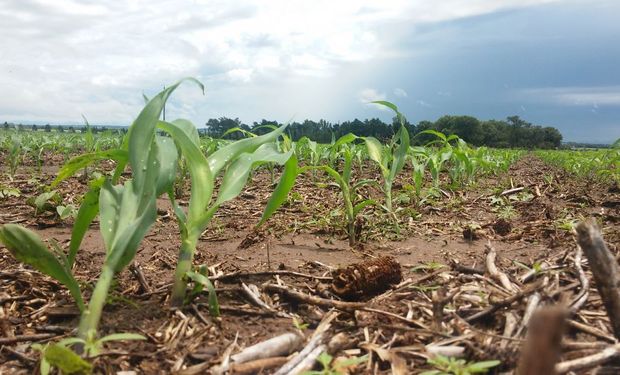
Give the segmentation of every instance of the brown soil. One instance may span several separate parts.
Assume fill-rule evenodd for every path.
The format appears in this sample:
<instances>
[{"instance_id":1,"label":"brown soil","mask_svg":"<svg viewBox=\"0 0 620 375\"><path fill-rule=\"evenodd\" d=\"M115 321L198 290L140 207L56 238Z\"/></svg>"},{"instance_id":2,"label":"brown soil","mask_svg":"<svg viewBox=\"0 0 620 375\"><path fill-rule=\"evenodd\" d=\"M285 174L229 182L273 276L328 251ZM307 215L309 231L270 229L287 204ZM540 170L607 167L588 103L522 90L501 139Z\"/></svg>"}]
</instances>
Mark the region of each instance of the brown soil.
<instances>
[{"instance_id":1,"label":"brown soil","mask_svg":"<svg viewBox=\"0 0 620 375\"><path fill-rule=\"evenodd\" d=\"M206 368L221 363L225 351L236 339L238 347L245 347L295 329L292 319L255 306L245 298L239 284L281 283L306 294L332 298L322 279L282 274L243 275L260 271L293 271L314 276L330 276L331 269L385 255L393 256L401 265L404 280L422 280L400 291L366 299L369 306L403 316L414 309L413 320L425 320L420 308L430 309L433 291L442 285L448 286L465 276L449 268L454 262L472 268L484 269L485 243L490 241L499 254L498 265L514 279L525 270L514 261L530 266L575 250L574 238L565 224L592 216L598 220L611 250L616 252L619 244L620 193L604 183L579 180L528 155L513 165L507 174L482 178L473 186L457 191L446 190L429 204L418 206L413 199L406 200L407 170L396 185L402 190L394 193L395 200L403 198L399 206L401 236L396 236L389 217L376 208L367 210L362 231L362 245L351 250L341 224L343 215L337 189L321 178L315 184L309 176L300 177L289 201L259 233L253 230L271 191L269 173L259 171L239 198L221 208L199 243L194 264L211 266L218 275L232 275L215 282L222 311L221 318L210 318L204 295L179 312L167 307L168 294L180 244L177 225L167 199L159 199L159 219L143 242L135 259L148 285L148 293L128 268L119 274L100 326L100 334L127 332L142 333L148 340L141 342L111 342L94 362L97 372L108 373L123 370L133 370L143 373L168 373L204 363ZM74 335L78 319L69 294L60 284L17 262L4 247L0 247L0 337L7 338L49 333L49 338L14 342L0 346L0 373L33 373L40 355L29 347L32 341L44 342ZM33 229L45 240L53 239L67 248L73 223L61 221L51 213L36 216L25 200L38 194L54 177L60 162L56 157L46 163L40 175L29 167L19 170L13 181L3 176L0 185L19 189L22 196L0 199L0 224L18 223ZM345 332L351 348L363 348L365 327L373 344L396 347L415 346L423 353L423 345L440 340L447 331L439 335L384 315L370 315L343 311L332 325L332 333ZM87 299L97 278L105 252L96 221L88 231L77 258L75 271ZM266 303L280 311L297 315L299 321L309 324L306 335L312 332L327 310L307 303L289 301L284 296L264 291L262 295ZM78 205L80 196L86 191L85 182L73 177L59 186L64 202ZM425 359L419 356L401 353L412 373L428 367ZM476 325L476 329L503 334L496 317ZM523 192L504 197L509 205L493 202L492 198L513 187L526 187ZM389 373L390 365L374 357L378 372ZM365 168L364 177L378 178L375 170ZM369 188L363 193L380 199L380 192ZM467 350L471 359L485 357L471 348ZM608 322L603 319L598 329L610 331ZM517 360L509 357L504 365L508 368ZM463 237L464 230L475 230L475 235ZM525 304L523 300L513 307L522 311ZM482 339L471 344L478 348L485 343ZM358 373L369 371L359 366ZM39 187L31 180L38 177ZM340 351L338 355L356 353ZM496 353L499 358L508 354Z\"/></svg>"}]
</instances>

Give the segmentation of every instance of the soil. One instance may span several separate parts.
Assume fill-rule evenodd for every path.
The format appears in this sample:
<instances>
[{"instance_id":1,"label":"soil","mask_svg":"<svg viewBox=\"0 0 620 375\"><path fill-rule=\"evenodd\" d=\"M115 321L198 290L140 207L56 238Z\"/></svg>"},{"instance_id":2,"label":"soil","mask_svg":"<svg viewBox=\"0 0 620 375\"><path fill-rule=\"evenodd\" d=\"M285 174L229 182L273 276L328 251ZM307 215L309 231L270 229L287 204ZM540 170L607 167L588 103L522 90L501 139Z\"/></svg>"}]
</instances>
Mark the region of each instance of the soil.
<instances>
[{"instance_id":1,"label":"soil","mask_svg":"<svg viewBox=\"0 0 620 375\"><path fill-rule=\"evenodd\" d=\"M337 188L322 177L301 176L284 207L259 232L253 229L272 190L269 171L257 171L241 196L221 208L198 244L194 265L206 265L221 279L215 282L222 314L219 318L210 317L205 294L180 311L168 308L169 291L180 246L178 227L167 198L158 200L158 220L140 246L132 268L140 269L147 285L141 285L134 270L124 269L116 279L100 325L100 335L124 332L144 334L146 341L109 342L101 355L92 360L98 373L128 370L151 374L177 372L202 366L203 371L222 362L228 348L236 342L233 352L283 333L296 331L293 319L281 313L295 314L298 321L309 325L302 333L309 337L329 309L263 290L262 299L275 310L254 306L242 291L241 284L279 284L308 295L331 298L328 279L333 269L382 256L392 256L400 263L404 280L410 282L404 290L362 297L367 306L423 321L437 289L468 278L455 269L455 264L484 271L485 244L491 243L498 253L497 265L514 280L529 267L559 258L577 248L569 224L595 216L611 251L616 253L620 242L620 193L616 187L599 181L578 179L528 154L513 165L507 173L482 177L474 185L454 190L446 188L419 206L407 188L410 171L405 170L396 183L400 234L396 234L391 218L376 207L365 210L360 245L350 249L342 223L344 216ZM59 283L16 261L6 248L0 246L0 341L0 348L0 373L34 373L40 354L29 347L33 341L43 343L73 336L79 319L69 293ZM344 332L348 346L334 354L342 356L368 353L369 346L410 347L424 353L424 345L458 334L443 326L442 333L433 333L386 315L341 310L331 327L331 335ZM32 166L21 167L11 180L3 173L0 186L20 189L20 196L0 199L0 224L18 223L36 231L44 240L56 240L62 248L68 248L73 222L60 220L53 212L36 215L26 199L37 196L54 178L62 159L49 154L40 173ZM106 254L96 221L83 240L74 271L87 301ZM87 190L86 179L77 177L63 182L57 187L65 203L79 204L80 196ZM424 357L402 351L409 373L431 368ZM502 320L496 317L471 326L472 330L502 334ZM374 356L373 369L358 366L354 373L390 373L390 362ZM511 368L517 360L511 343L504 352L492 353L504 360L503 368ZM467 351L469 359L480 359L480 347L486 343L482 334ZM378 172L366 164L360 177L378 179ZM603 312L597 293L591 293L594 314ZM381 192L369 186L362 194L381 200ZM612 332L604 316L597 320L601 332ZM513 187L525 187L521 192L497 197ZM511 306L520 312L525 308L525 298ZM577 340L581 334L573 330L569 336ZM187 204L187 196L179 197L180 204ZM31 335L48 334L43 339Z\"/></svg>"}]
</instances>

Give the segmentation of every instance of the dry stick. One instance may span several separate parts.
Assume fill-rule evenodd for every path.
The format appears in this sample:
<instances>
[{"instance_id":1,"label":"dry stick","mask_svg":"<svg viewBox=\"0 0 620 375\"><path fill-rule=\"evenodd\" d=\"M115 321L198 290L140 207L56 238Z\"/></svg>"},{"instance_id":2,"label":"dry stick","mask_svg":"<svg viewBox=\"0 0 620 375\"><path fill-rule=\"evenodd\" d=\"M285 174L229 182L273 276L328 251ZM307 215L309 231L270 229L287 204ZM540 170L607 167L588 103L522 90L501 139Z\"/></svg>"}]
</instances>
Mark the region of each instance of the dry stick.
<instances>
[{"instance_id":1,"label":"dry stick","mask_svg":"<svg viewBox=\"0 0 620 375\"><path fill-rule=\"evenodd\" d=\"M4 346L0 349L6 351L12 355L13 355L19 359L26 365L30 368L34 363L35 365L38 361L29 357L24 354L12 349L7 346Z\"/></svg>"},{"instance_id":2,"label":"dry stick","mask_svg":"<svg viewBox=\"0 0 620 375\"><path fill-rule=\"evenodd\" d=\"M348 302L326 299L308 295L303 293L288 289L283 286L272 284L266 284L263 289L270 292L280 293L288 297L305 303L328 308L335 308L339 310L351 312L357 310L380 314L391 317L423 329L430 329L422 323L401 316L396 314L381 310L365 307L366 303Z\"/></svg>"},{"instance_id":3,"label":"dry stick","mask_svg":"<svg viewBox=\"0 0 620 375\"><path fill-rule=\"evenodd\" d=\"M141 266L138 262L135 262L129 266L130 271L133 273L140 285L143 291L143 293L151 293L151 289L145 277Z\"/></svg>"},{"instance_id":4,"label":"dry stick","mask_svg":"<svg viewBox=\"0 0 620 375\"><path fill-rule=\"evenodd\" d=\"M230 369L232 374L252 374L263 373L267 370L283 365L287 361L287 357L272 357L270 358L260 359L240 364L233 364Z\"/></svg>"},{"instance_id":5,"label":"dry stick","mask_svg":"<svg viewBox=\"0 0 620 375\"><path fill-rule=\"evenodd\" d=\"M485 271L484 269L471 267L460 264L458 261L454 259L450 261L450 266L452 270L458 273L471 274L475 274L484 275Z\"/></svg>"},{"instance_id":6,"label":"dry stick","mask_svg":"<svg viewBox=\"0 0 620 375\"><path fill-rule=\"evenodd\" d=\"M576 371L593 367L600 365L613 358L620 355L620 343L606 348L599 353L592 355L559 363L555 367L555 372L559 374L567 373L572 371Z\"/></svg>"},{"instance_id":7,"label":"dry stick","mask_svg":"<svg viewBox=\"0 0 620 375\"><path fill-rule=\"evenodd\" d=\"M529 297L523 316L520 326L515 335L515 336L519 336L529 325L530 320L536 311L541 300L541 296L539 292L535 292ZM546 285L548 280L546 277L543 281L544 285Z\"/></svg>"},{"instance_id":8,"label":"dry stick","mask_svg":"<svg viewBox=\"0 0 620 375\"><path fill-rule=\"evenodd\" d=\"M501 196L505 196L520 192L524 190L526 188L524 187L516 187L518 188L514 188L503 191L500 195Z\"/></svg>"},{"instance_id":9,"label":"dry stick","mask_svg":"<svg viewBox=\"0 0 620 375\"><path fill-rule=\"evenodd\" d=\"M560 357L561 351L561 345L565 322L566 312L560 308L551 307L540 309L532 316L527 340L522 348L519 362L516 371L516 375L551 375L555 374L554 368Z\"/></svg>"},{"instance_id":10,"label":"dry stick","mask_svg":"<svg viewBox=\"0 0 620 375\"><path fill-rule=\"evenodd\" d=\"M346 311L351 311L365 308L365 303L348 302L326 299L308 295L303 293L292 290L287 287L274 284L268 284L264 286L265 291L279 293L299 301L318 306L330 308L335 308Z\"/></svg>"},{"instance_id":11,"label":"dry stick","mask_svg":"<svg viewBox=\"0 0 620 375\"><path fill-rule=\"evenodd\" d=\"M514 292L518 292L518 288L513 284L510 281L507 275L499 270L495 264L497 253L491 244L489 240L485 246L487 251L486 264L487 270L490 276L502 285L506 290Z\"/></svg>"},{"instance_id":12,"label":"dry stick","mask_svg":"<svg viewBox=\"0 0 620 375\"><path fill-rule=\"evenodd\" d=\"M292 369L285 374L290 375L295 375L300 374L306 371L311 369L314 365L317 359L322 353L326 351L327 347L325 344L321 344L313 350L305 357Z\"/></svg>"},{"instance_id":13,"label":"dry stick","mask_svg":"<svg viewBox=\"0 0 620 375\"><path fill-rule=\"evenodd\" d=\"M0 345L5 345L14 344L20 342L33 341L39 341L51 338L58 336L57 334L49 333L45 333L43 334L21 335L16 336L11 338L0 338Z\"/></svg>"},{"instance_id":14,"label":"dry stick","mask_svg":"<svg viewBox=\"0 0 620 375\"><path fill-rule=\"evenodd\" d=\"M333 320L340 314L332 310L325 315L307 344L298 354L294 356L276 372L273 375L280 375L289 374L307 358L312 356L312 355L318 348L325 347L322 343L326 333L329 329Z\"/></svg>"},{"instance_id":15,"label":"dry stick","mask_svg":"<svg viewBox=\"0 0 620 375\"><path fill-rule=\"evenodd\" d=\"M275 315L282 317L291 317L290 314L285 313L277 311L272 307L267 304L261 300L258 289L253 283L249 286L242 282L242 289L245 295L249 298L252 303L261 308L271 312Z\"/></svg>"},{"instance_id":16,"label":"dry stick","mask_svg":"<svg viewBox=\"0 0 620 375\"><path fill-rule=\"evenodd\" d=\"M505 315L505 319L504 330L502 334L503 336L508 337L512 337L512 336L514 332L517 327L518 322L516 317L514 313L512 312L507 312ZM509 344L509 340L502 340L500 343L500 348L504 348Z\"/></svg>"},{"instance_id":17,"label":"dry stick","mask_svg":"<svg viewBox=\"0 0 620 375\"><path fill-rule=\"evenodd\" d=\"M577 235L577 239L587 258L598 290L608 314L615 338L620 338L620 271L617 263L615 259L608 249L594 220L592 220L589 222L582 222L576 227Z\"/></svg>"},{"instance_id":18,"label":"dry stick","mask_svg":"<svg viewBox=\"0 0 620 375\"><path fill-rule=\"evenodd\" d=\"M570 310L572 314L576 313L586 301L589 295L589 281L584 272L582 265L582 260L583 252L580 246L577 245L576 253L574 259L575 268L577 271L579 279L581 285L581 289L577 296L571 303L571 307Z\"/></svg>"},{"instance_id":19,"label":"dry stick","mask_svg":"<svg viewBox=\"0 0 620 375\"><path fill-rule=\"evenodd\" d=\"M391 317L398 320L402 321L411 325L417 326L419 328L430 331L430 328L422 323L418 321L404 317L401 316L397 314L377 309L365 307L360 309L359 310L367 312L379 314Z\"/></svg>"},{"instance_id":20,"label":"dry stick","mask_svg":"<svg viewBox=\"0 0 620 375\"><path fill-rule=\"evenodd\" d=\"M295 333L287 333L275 337L246 348L241 352L231 356L231 361L235 364L243 363L259 359L262 359L286 355L296 350L302 342L303 338L299 335Z\"/></svg>"},{"instance_id":21,"label":"dry stick","mask_svg":"<svg viewBox=\"0 0 620 375\"><path fill-rule=\"evenodd\" d=\"M583 332L602 339L613 343L617 342L615 338L598 329L576 321L572 320L568 320L568 325L573 328L580 330Z\"/></svg>"},{"instance_id":22,"label":"dry stick","mask_svg":"<svg viewBox=\"0 0 620 375\"><path fill-rule=\"evenodd\" d=\"M388 298L395 293L399 292L408 288L412 285L418 285L431 279L432 279L442 273L448 271L442 268L438 270L434 271L415 280L409 278L397 285L391 290L373 298L373 299L368 302L373 303L379 302Z\"/></svg>"},{"instance_id":23,"label":"dry stick","mask_svg":"<svg viewBox=\"0 0 620 375\"><path fill-rule=\"evenodd\" d=\"M496 302L490 307L484 310L463 319L469 323L482 318L494 313L501 308L509 306L516 301L536 291L544 285L544 280L541 280L527 288L509 297L502 300Z\"/></svg>"},{"instance_id":24,"label":"dry stick","mask_svg":"<svg viewBox=\"0 0 620 375\"><path fill-rule=\"evenodd\" d=\"M445 287L443 287L432 293L432 305L433 319L432 326L433 330L438 331L438 332L442 330L442 325L444 317L444 308L454 297L458 293L458 289L454 291L448 295Z\"/></svg>"},{"instance_id":25,"label":"dry stick","mask_svg":"<svg viewBox=\"0 0 620 375\"><path fill-rule=\"evenodd\" d=\"M213 281L219 280L220 281L225 281L233 279L256 276L267 276L280 275L293 276L313 279L318 280L323 280L328 281L332 280L332 277L322 276L318 276L291 271L285 270L275 270L271 271L247 272L238 272L210 277L210 280Z\"/></svg>"}]
</instances>

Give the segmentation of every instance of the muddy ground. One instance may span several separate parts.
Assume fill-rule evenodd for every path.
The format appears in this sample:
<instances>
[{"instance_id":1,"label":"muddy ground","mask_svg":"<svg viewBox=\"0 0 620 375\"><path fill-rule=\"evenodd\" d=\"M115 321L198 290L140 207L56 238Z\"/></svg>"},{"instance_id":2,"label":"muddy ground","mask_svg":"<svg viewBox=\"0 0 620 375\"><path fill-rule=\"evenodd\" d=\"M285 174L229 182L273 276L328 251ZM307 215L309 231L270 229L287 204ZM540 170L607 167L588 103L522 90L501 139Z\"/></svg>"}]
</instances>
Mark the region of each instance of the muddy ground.
<instances>
[{"instance_id":1,"label":"muddy ground","mask_svg":"<svg viewBox=\"0 0 620 375\"><path fill-rule=\"evenodd\" d=\"M497 264L520 289L529 287L517 277L534 266L568 264L576 247L570 224L595 216L611 251L616 253L620 242L620 193L618 187L603 182L579 180L527 154L505 173L482 177L473 185L457 190L445 188L419 205L408 186L410 172L404 171L393 194L399 208L400 235L396 234L390 218L377 207L365 210L361 245L350 249L342 224L344 218L337 188L322 176L300 176L288 202L259 232L253 230L272 189L268 171L258 171L240 197L222 207L199 243L194 265L207 265L220 278L216 283L223 316L210 318L204 295L179 312L168 309L168 296L180 244L177 225L167 199L159 200L159 218L140 247L133 267L120 273L111 293L100 326L100 334L131 332L143 334L147 341L107 343L103 354L92 360L98 373L132 370L141 373L201 373L222 362L229 347L233 352L285 332L297 332L309 338L330 308L275 292L263 285L276 283L295 291L325 299L334 299L328 288L332 269L383 256L392 256L400 263L403 281L395 291L358 297L367 307L381 312L341 309L329 328L328 338L342 332L343 346L330 348L335 356L353 357L371 353L371 360L349 370L355 373L387 373L402 365L411 373L433 368L426 363L425 345L458 337L470 360L500 359L504 370L514 368L525 330L504 344L495 346L505 329L505 313L510 310L522 317L528 295L470 324L460 321L505 297L507 291L496 288L484 274L487 241L498 253ZM29 347L32 342L45 343L74 335L78 318L68 291L52 279L16 262L6 248L0 247L0 373L36 373L40 354ZM0 198L0 224L18 223L36 231L45 240L53 239L67 249L73 221L61 221L52 213L37 215L26 200L37 195L55 176L59 160L48 160L40 174L28 165L20 168L12 180L3 174L0 186L20 189L20 196ZM105 252L96 221L86 235L76 262L75 272L87 299L97 278ZM611 329L595 289L590 290L587 313L575 315L574 320L587 325L594 325L600 334L610 336ZM480 301L456 297L447 305L443 323L433 323L433 299L437 290L463 290L474 285ZM77 204L86 187L84 179L71 178L58 188L65 202ZM241 289L241 283L257 285L269 308L254 306ZM572 327L566 337L576 341L598 342L602 339ZM573 284L578 276L569 270L554 276L559 289ZM549 287L544 288L542 301L547 304L557 303L560 297ZM376 346L388 350L399 359L381 357ZM378 173L367 165L361 174L378 179ZM380 191L369 188L362 193L381 200ZM504 191L523 187L521 191L499 198ZM139 269L146 282L140 283L135 269ZM565 350L563 360L577 355ZM299 332L292 317L305 327ZM578 293L574 287L566 292Z\"/></svg>"}]
</instances>

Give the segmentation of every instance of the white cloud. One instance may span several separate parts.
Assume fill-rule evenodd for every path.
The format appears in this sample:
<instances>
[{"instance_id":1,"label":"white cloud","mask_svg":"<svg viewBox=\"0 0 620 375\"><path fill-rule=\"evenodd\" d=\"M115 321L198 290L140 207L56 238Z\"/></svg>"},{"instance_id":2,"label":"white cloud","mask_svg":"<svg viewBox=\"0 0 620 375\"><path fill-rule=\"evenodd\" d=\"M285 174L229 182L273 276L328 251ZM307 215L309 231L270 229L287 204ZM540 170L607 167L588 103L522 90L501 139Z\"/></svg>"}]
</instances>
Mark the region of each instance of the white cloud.
<instances>
[{"instance_id":1,"label":"white cloud","mask_svg":"<svg viewBox=\"0 0 620 375\"><path fill-rule=\"evenodd\" d=\"M237 69L233 69L226 72L226 75L231 82L241 82L246 83L250 81L253 73L253 69L245 69L239 68Z\"/></svg>"},{"instance_id":2,"label":"white cloud","mask_svg":"<svg viewBox=\"0 0 620 375\"><path fill-rule=\"evenodd\" d=\"M360 101L361 102L366 104L370 102L375 101L386 100L386 95L385 93L381 93L374 89L370 88L365 88L359 92L358 97Z\"/></svg>"},{"instance_id":3,"label":"white cloud","mask_svg":"<svg viewBox=\"0 0 620 375\"><path fill-rule=\"evenodd\" d=\"M395 28L411 30L418 24L444 21L493 12L504 9L546 3L550 0L450 0L442 2L395 0L382 3L368 0L350 1L276 1L242 0L233 2L221 0L183 0L172 2L161 0L136 0L127 2L74 0L4 0L0 12L0 44L3 48L0 63L0 85L3 89L0 105L1 120L81 121L81 112L96 122L130 123L142 104L140 93L144 90L154 90L185 76L195 76L207 84L208 95L232 95L221 100L222 106L245 95L243 102L250 102L282 81L298 85L297 95L304 95L303 87L318 78L336 78L337 71L404 53L398 50L404 30L393 32ZM232 85L244 86L244 90L225 90Z\"/></svg>"},{"instance_id":4,"label":"white cloud","mask_svg":"<svg viewBox=\"0 0 620 375\"><path fill-rule=\"evenodd\" d=\"M385 93L378 92L377 90L370 88L365 88L358 93L358 98L360 102L374 107L380 110L386 111L390 110L386 107L378 104L371 104L371 102L376 101L384 101L388 98Z\"/></svg>"},{"instance_id":5,"label":"white cloud","mask_svg":"<svg viewBox=\"0 0 620 375\"><path fill-rule=\"evenodd\" d=\"M395 88L393 92L396 97L407 97L408 95L408 94L404 89L400 88Z\"/></svg>"},{"instance_id":6,"label":"white cloud","mask_svg":"<svg viewBox=\"0 0 620 375\"><path fill-rule=\"evenodd\" d=\"M431 107L431 103L430 105L429 103L425 101L420 99L421 100L416 100L416 103L421 106L426 107Z\"/></svg>"},{"instance_id":7,"label":"white cloud","mask_svg":"<svg viewBox=\"0 0 620 375\"><path fill-rule=\"evenodd\" d=\"M597 110L601 106L620 106L620 86L594 86L590 87L552 87L528 89L521 90L516 94L525 99L549 102L562 105L571 106L590 106Z\"/></svg>"}]
</instances>

